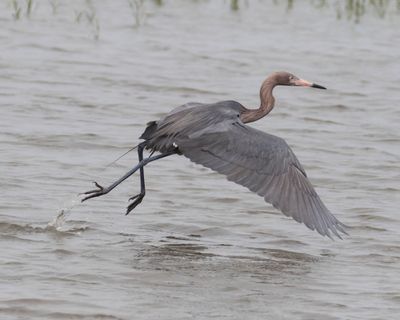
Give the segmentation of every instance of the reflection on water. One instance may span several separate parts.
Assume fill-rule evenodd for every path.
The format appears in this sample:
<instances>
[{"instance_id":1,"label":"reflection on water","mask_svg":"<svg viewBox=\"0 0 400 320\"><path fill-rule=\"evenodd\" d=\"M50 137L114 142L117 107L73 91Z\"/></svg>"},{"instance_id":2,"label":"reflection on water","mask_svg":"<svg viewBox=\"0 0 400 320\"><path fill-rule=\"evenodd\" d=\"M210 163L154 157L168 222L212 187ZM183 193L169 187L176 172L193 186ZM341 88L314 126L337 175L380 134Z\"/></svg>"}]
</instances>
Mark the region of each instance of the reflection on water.
<instances>
[{"instance_id":1,"label":"reflection on water","mask_svg":"<svg viewBox=\"0 0 400 320\"><path fill-rule=\"evenodd\" d=\"M143 268L148 271L149 267L153 270L169 270L178 266L180 270L185 270L194 275L199 269L208 270L218 273L228 272L234 274L246 274L252 277L264 278L279 274L289 275L290 274L300 275L309 272L312 265L319 262L322 258L308 254L278 249L258 249L254 251L249 247L247 253L252 255L229 255L224 254L216 248L186 242L182 243L170 243L158 245L152 245L142 249L137 252L133 261L133 268Z\"/></svg>"}]
</instances>

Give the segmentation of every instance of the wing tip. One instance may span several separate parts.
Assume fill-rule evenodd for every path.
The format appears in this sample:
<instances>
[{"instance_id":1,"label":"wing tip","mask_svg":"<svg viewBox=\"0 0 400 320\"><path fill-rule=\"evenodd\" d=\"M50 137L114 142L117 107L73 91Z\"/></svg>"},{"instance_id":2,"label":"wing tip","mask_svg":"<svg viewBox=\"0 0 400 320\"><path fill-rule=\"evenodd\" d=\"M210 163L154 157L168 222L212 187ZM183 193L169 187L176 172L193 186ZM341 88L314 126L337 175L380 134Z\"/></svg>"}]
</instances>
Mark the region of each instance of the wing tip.
<instances>
[{"instance_id":1,"label":"wing tip","mask_svg":"<svg viewBox=\"0 0 400 320\"><path fill-rule=\"evenodd\" d=\"M350 237L349 233L344 229L349 228L349 227L336 219L335 223L332 224L328 226L328 227L324 232L316 231L320 234L325 237L325 236L329 237L333 242L335 239L336 238L332 237L332 234L341 240L344 240L344 236L346 236Z\"/></svg>"}]
</instances>

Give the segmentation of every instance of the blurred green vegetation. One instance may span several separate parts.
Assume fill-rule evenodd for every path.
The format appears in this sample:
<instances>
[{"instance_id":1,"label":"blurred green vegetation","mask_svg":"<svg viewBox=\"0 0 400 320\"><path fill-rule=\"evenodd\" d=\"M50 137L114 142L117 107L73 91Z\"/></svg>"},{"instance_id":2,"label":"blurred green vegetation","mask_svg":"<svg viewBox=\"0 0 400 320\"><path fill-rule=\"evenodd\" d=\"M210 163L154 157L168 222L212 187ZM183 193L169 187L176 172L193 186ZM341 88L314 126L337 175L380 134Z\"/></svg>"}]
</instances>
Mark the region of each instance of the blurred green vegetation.
<instances>
[{"instance_id":1,"label":"blurred green vegetation","mask_svg":"<svg viewBox=\"0 0 400 320\"><path fill-rule=\"evenodd\" d=\"M384 18L389 13L394 11L398 15L400 12L400 0L329 0L310 0L309 3L315 8L331 8L335 11L337 19L345 18L349 20L352 20L357 23L360 22L362 17L367 13L371 13L380 18ZM287 7L289 11L293 7L295 3L300 5L300 1L291 0L287 0ZM274 0L276 2L280 2L282 1Z\"/></svg>"},{"instance_id":2,"label":"blurred green vegetation","mask_svg":"<svg viewBox=\"0 0 400 320\"><path fill-rule=\"evenodd\" d=\"M347 20L359 24L366 15L375 17L379 19L383 19L390 15L400 15L400 0L259 0L256 5L271 5L281 7L289 14L298 7L307 6L311 10L330 12L339 20ZM8 0L10 11L10 18L17 20L24 18L34 18L36 10L39 6L43 7L48 6L53 15L61 14L61 7L73 9L76 23L83 23L89 26L94 39L99 39L100 33L100 22L97 16L96 6L100 0L85 0L75 1L72 3L66 0L25 0ZM168 6L172 0L113 0L120 3L125 3L132 16L132 27L139 27L144 24L148 14L146 5L150 4L155 5L162 10L162 7ZM227 12L231 11L236 13L240 11L245 10L252 6L255 2L248 0L219 0L227 8ZM191 0L191 2L198 4L214 2L218 0Z\"/></svg>"},{"instance_id":3,"label":"blurred green vegetation","mask_svg":"<svg viewBox=\"0 0 400 320\"><path fill-rule=\"evenodd\" d=\"M293 10L295 6L307 5L314 9L330 8L334 14L336 14L337 19L341 19L345 18L354 22L359 23L364 15L370 12L380 18L384 18L389 13L394 11L396 14L400 14L400 0L307 0L272 0L273 4L277 6L284 6L287 12ZM236 11L251 5L250 1L246 0L230 0L230 6L232 10Z\"/></svg>"},{"instance_id":4,"label":"blurred green vegetation","mask_svg":"<svg viewBox=\"0 0 400 320\"><path fill-rule=\"evenodd\" d=\"M388 13L400 14L400 0L261 0L257 3L263 3L266 5L274 4L272 5L285 7L288 13L296 7L306 5L313 9L323 9L328 8L336 15L337 19L346 19L351 20L357 23L360 22L362 17L368 13L371 13L380 18L385 18ZM144 9L146 2L151 2L160 7L169 5L169 0L114 0L120 2L126 2L131 9L134 20L134 25L138 26L144 22L145 18ZM44 2L39 0L9 0L9 6L12 12L12 16L16 21L25 16L29 18L37 4L44 5ZM231 11L236 11L243 10L251 6L253 2L249 0L221 0ZM60 6L67 4L69 0L48 0L48 4L51 8L54 15L57 13ZM94 8L96 1L82 0L81 3ZM215 1L217 0L190 0L197 3Z\"/></svg>"}]
</instances>

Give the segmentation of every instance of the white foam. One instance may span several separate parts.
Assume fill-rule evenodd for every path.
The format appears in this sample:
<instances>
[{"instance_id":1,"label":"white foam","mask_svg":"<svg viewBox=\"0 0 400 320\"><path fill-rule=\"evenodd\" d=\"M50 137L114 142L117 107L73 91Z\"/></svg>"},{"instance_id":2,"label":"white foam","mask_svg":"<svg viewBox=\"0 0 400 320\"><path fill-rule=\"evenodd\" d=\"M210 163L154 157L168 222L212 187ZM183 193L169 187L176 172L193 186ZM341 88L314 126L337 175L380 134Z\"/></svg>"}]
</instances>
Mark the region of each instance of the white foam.
<instances>
[{"instance_id":1,"label":"white foam","mask_svg":"<svg viewBox=\"0 0 400 320\"><path fill-rule=\"evenodd\" d=\"M57 215L53 220L49 222L47 226L55 229L58 231L62 231L61 229L64 224L65 223L67 218L70 214L72 209L81 203L81 200L79 195L75 196L68 201L65 202L63 206L59 211Z\"/></svg>"}]
</instances>

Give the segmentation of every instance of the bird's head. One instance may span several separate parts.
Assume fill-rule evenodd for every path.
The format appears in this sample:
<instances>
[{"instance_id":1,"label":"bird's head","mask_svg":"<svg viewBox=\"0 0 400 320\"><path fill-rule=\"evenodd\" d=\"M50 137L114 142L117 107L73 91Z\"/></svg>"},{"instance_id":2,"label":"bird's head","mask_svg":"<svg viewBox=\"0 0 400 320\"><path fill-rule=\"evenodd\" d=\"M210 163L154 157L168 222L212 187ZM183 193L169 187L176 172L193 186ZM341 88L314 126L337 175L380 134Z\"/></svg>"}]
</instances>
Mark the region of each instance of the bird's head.
<instances>
[{"instance_id":1,"label":"bird's head","mask_svg":"<svg viewBox=\"0 0 400 320\"><path fill-rule=\"evenodd\" d=\"M326 89L326 88L322 86L297 77L297 76L287 72L275 72L277 73L273 74L273 78L275 78L275 81L276 85L297 86L307 87L311 87L321 89Z\"/></svg>"}]
</instances>

